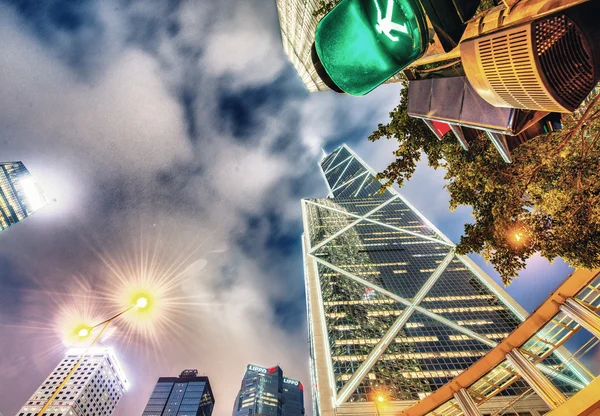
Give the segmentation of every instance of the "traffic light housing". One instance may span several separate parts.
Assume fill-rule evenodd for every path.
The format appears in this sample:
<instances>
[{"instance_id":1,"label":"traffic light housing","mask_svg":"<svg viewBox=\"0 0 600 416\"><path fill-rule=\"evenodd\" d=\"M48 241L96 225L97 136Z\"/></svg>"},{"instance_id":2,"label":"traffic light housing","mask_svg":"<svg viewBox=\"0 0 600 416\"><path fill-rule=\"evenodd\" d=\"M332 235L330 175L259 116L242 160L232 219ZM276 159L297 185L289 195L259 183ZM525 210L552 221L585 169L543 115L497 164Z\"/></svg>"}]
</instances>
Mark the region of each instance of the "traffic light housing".
<instances>
[{"instance_id":1,"label":"traffic light housing","mask_svg":"<svg viewBox=\"0 0 600 416\"><path fill-rule=\"evenodd\" d=\"M426 51L429 40L428 29L424 11L417 0L343 0L320 21L317 27L315 37L315 52L312 59L318 71L321 65L326 74L322 74L322 78L327 79L342 91L352 95L364 95L378 86L423 55Z\"/></svg>"}]
</instances>

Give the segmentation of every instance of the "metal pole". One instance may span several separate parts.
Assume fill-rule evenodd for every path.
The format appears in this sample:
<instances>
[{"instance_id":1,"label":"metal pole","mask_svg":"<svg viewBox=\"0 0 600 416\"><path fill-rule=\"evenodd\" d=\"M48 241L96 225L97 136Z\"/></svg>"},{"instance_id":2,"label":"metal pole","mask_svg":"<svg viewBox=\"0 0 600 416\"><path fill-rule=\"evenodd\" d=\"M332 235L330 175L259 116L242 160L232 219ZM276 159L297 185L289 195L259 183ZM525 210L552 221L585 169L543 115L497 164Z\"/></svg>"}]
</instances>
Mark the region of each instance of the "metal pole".
<instances>
[{"instance_id":1,"label":"metal pole","mask_svg":"<svg viewBox=\"0 0 600 416\"><path fill-rule=\"evenodd\" d=\"M463 388L462 388L454 393L454 398L456 399L457 403L463 412L464 416L482 416L477 406L467 391Z\"/></svg>"},{"instance_id":2,"label":"metal pole","mask_svg":"<svg viewBox=\"0 0 600 416\"><path fill-rule=\"evenodd\" d=\"M550 380L545 377L525 355L518 349L512 349L506 356L506 358L517 371L527 382L531 387L539 396L551 409L555 409L566 402L566 398Z\"/></svg>"},{"instance_id":3,"label":"metal pole","mask_svg":"<svg viewBox=\"0 0 600 416\"><path fill-rule=\"evenodd\" d=\"M573 298L569 298L560 306L560 310L582 327L596 337L600 339L600 316L587 306Z\"/></svg>"}]
</instances>

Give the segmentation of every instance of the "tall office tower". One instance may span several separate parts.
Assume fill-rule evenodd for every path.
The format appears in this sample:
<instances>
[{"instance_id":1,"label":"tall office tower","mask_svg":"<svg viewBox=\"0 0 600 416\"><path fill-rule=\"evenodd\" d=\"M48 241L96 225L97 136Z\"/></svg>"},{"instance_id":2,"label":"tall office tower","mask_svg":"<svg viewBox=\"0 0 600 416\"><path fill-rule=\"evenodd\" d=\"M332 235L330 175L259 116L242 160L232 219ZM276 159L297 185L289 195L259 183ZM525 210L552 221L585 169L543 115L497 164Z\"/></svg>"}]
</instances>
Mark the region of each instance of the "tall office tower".
<instances>
[{"instance_id":1,"label":"tall office tower","mask_svg":"<svg viewBox=\"0 0 600 416\"><path fill-rule=\"evenodd\" d=\"M194 369L183 370L179 377L163 377L159 378L142 416L211 416L215 402L208 377L202 376L198 376L198 371Z\"/></svg>"},{"instance_id":2,"label":"tall office tower","mask_svg":"<svg viewBox=\"0 0 600 416\"><path fill-rule=\"evenodd\" d=\"M455 254L455 245L392 188L380 194L380 183L374 180L375 172L345 145L321 159L320 166L329 189L329 198L302 200L304 229L303 242L308 313L312 385L315 416L376 414L377 398L383 397L381 414L392 414L408 407L448 382L479 359L517 327L527 313L469 259ZM571 369L555 371L562 359L551 355L538 367L568 392L581 387L586 380L582 369L573 365ZM525 392L529 387L521 380L517 380L499 396L484 402L482 410L497 409L510 398ZM537 398L526 405L534 411L546 408Z\"/></svg>"},{"instance_id":3,"label":"tall office tower","mask_svg":"<svg viewBox=\"0 0 600 416\"><path fill-rule=\"evenodd\" d=\"M117 404L127 388L127 381L112 350L104 347L93 347L84 355L85 349L81 348L69 350L65 357L20 410L17 416L33 416L38 414L79 359L83 357L81 363L45 411L44 415L65 416L79 416L112 415Z\"/></svg>"},{"instance_id":4,"label":"tall office tower","mask_svg":"<svg viewBox=\"0 0 600 416\"><path fill-rule=\"evenodd\" d=\"M25 167L22 162L10 162L6 163L0 163L0 231L20 221L49 204L48 198L35 182L32 176Z\"/></svg>"},{"instance_id":5,"label":"tall office tower","mask_svg":"<svg viewBox=\"0 0 600 416\"><path fill-rule=\"evenodd\" d=\"M329 90L317 73L311 58L311 49L314 42L316 27L319 19L313 14L318 7L318 0L276 0L277 8L284 51L300 76L307 89L312 92ZM404 80L399 73L385 83L392 83Z\"/></svg>"},{"instance_id":6,"label":"tall office tower","mask_svg":"<svg viewBox=\"0 0 600 416\"><path fill-rule=\"evenodd\" d=\"M303 393L303 387L301 382L283 377L283 370L278 366L267 368L248 364L246 372L242 381L240 390L236 398L232 415L237 416L295 416L304 414Z\"/></svg>"},{"instance_id":7,"label":"tall office tower","mask_svg":"<svg viewBox=\"0 0 600 416\"><path fill-rule=\"evenodd\" d=\"M305 414L304 399L304 387L300 381L291 379L284 377L283 380L283 391L282 395L283 403L283 409L282 414L285 416L302 416Z\"/></svg>"}]
</instances>

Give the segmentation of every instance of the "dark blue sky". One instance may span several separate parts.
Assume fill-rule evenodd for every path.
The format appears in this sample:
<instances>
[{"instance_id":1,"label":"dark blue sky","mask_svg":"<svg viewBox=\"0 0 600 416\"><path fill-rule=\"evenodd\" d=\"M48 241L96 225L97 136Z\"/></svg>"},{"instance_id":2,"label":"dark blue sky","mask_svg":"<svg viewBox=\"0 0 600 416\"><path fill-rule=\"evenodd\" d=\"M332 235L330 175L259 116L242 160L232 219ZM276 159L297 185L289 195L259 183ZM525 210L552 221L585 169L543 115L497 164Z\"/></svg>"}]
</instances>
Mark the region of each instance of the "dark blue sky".
<instances>
[{"instance_id":1,"label":"dark blue sky","mask_svg":"<svg viewBox=\"0 0 600 416\"><path fill-rule=\"evenodd\" d=\"M114 275L101 260L107 257L122 265L155 244L165 264L183 253L192 253L179 263L185 272L176 290L194 299L194 305L169 317L179 324L161 332L160 346L138 337L129 343L118 326L106 344L115 346L133 386L114 413L118 416L139 415L158 376L170 376L190 367L210 376L217 401L216 415L229 413L246 364L281 365L286 375L309 384L301 246L300 199L327 195L317 164L323 146L328 152L344 141L378 170L391 161L394 142L367 143L366 136L383 121L398 101L398 86L384 86L362 99L329 93L308 94L282 51L274 1L254 0L239 1L49 0L0 0L0 141L2 160L22 160L56 203L0 235L0 413L14 414L65 353L55 326L64 313L88 308L108 314L111 308L95 299L111 289ZM455 242L470 214L465 207L449 213L443 175L422 165L402 193ZM508 291L530 311L569 273L565 264L535 260ZM475 258L495 278L493 270Z\"/></svg>"}]
</instances>

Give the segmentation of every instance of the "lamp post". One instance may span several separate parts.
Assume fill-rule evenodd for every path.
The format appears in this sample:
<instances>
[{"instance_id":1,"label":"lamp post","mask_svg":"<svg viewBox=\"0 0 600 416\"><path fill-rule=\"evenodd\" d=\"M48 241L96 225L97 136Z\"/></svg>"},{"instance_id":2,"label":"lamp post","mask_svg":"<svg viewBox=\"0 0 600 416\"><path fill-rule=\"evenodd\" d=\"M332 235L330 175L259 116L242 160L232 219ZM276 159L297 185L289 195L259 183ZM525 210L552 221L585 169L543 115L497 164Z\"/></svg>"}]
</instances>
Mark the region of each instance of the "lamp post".
<instances>
[{"instance_id":1,"label":"lamp post","mask_svg":"<svg viewBox=\"0 0 600 416\"><path fill-rule=\"evenodd\" d=\"M93 329L102 326L102 328L89 345L61 383L59 384L57 388L38 413L37 416L43 416L44 413L69 380L83 360L91 348L99 339L105 330L112 321L133 309L145 309L148 305L148 299L145 297L139 297L134 304L113 316L93 326L80 328L77 333L78 337L83 338L88 337Z\"/></svg>"}]
</instances>

